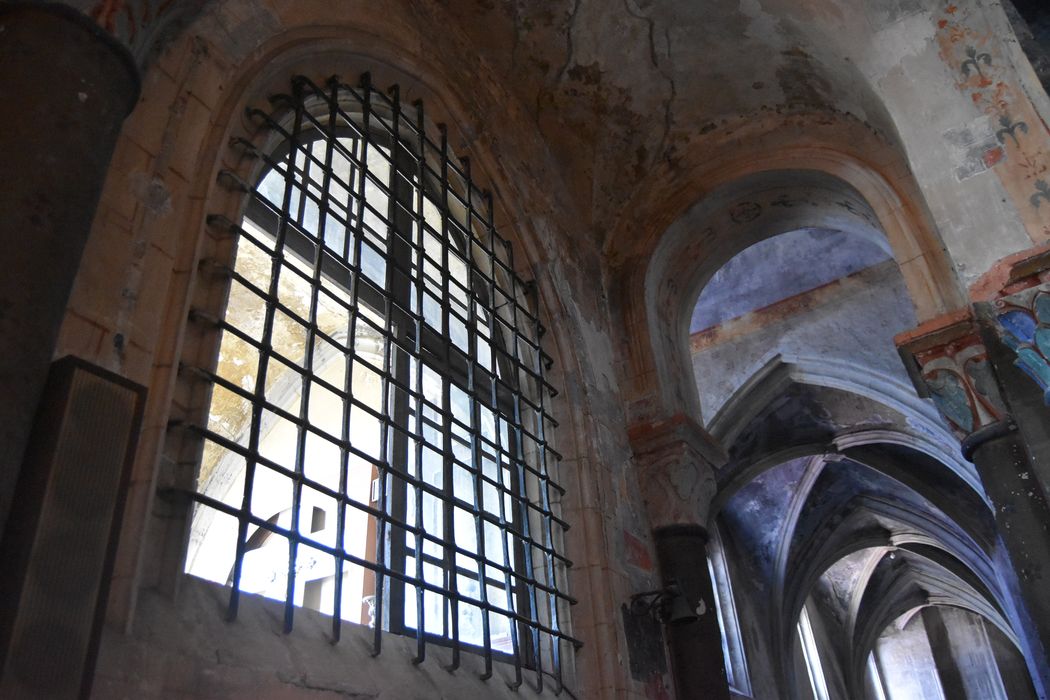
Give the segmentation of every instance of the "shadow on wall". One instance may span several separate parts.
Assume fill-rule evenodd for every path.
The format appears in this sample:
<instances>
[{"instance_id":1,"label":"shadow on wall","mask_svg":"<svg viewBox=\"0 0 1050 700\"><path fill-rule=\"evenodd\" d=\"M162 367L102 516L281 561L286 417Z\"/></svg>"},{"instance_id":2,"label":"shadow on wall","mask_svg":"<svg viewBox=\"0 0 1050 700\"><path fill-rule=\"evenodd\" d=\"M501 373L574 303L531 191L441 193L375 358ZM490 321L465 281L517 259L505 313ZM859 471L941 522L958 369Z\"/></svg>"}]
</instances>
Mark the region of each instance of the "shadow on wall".
<instances>
[{"instance_id":1,"label":"shadow on wall","mask_svg":"<svg viewBox=\"0 0 1050 700\"><path fill-rule=\"evenodd\" d=\"M709 427L727 401L764 365L777 355L787 358L806 357L867 371L908 382L892 340L893 334L914 326L916 319L903 278L887 250L867 236L827 229L800 229L758 242L727 261L713 276L701 292L692 315L690 351L703 414Z\"/></svg>"}]
</instances>

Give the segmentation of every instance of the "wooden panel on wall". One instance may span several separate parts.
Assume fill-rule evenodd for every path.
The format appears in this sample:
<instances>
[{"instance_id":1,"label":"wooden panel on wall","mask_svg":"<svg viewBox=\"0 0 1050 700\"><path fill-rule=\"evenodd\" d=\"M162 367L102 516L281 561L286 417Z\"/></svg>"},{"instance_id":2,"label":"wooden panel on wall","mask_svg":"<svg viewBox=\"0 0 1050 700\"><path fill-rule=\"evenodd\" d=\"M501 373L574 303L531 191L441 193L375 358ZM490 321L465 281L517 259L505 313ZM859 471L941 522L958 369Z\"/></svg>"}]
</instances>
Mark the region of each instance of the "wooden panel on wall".
<instances>
[{"instance_id":1,"label":"wooden panel on wall","mask_svg":"<svg viewBox=\"0 0 1050 700\"><path fill-rule=\"evenodd\" d=\"M36 420L0 555L4 565L0 574L0 696L7 698L75 698L88 696L131 461L139 433L146 389L76 358L68 357L54 363Z\"/></svg>"}]
</instances>

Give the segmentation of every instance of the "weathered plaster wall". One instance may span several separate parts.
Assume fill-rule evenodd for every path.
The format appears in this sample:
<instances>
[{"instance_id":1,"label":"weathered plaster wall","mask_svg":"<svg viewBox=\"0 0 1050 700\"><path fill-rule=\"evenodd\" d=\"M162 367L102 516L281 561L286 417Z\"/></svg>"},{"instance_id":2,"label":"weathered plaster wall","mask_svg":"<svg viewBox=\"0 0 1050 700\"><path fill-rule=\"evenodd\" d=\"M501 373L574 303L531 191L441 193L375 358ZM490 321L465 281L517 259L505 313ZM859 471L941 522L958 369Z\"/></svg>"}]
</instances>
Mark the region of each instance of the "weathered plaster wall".
<instances>
[{"instance_id":1,"label":"weathered plaster wall","mask_svg":"<svg viewBox=\"0 0 1050 700\"><path fill-rule=\"evenodd\" d=\"M667 175L690 181L696 152L710 159L740 146L738 121L817 112L827 123L855 118L905 155L903 170L913 172L964 282L970 282L994 260L1046 237L1048 209L1030 205L1046 159L1048 104L999 4L974 0L882 0L868 3L765 0L720 3L715 22L710 8L642 2L609 3L592 0L454 6L453 12L502 74L515 77L513 89L556 149L596 237L607 240L610 225L637 205L632 195ZM1030 126L1018 139L996 136L1003 116ZM965 73L962 68L971 46L990 61Z\"/></svg>"},{"instance_id":2,"label":"weathered plaster wall","mask_svg":"<svg viewBox=\"0 0 1050 700\"><path fill-rule=\"evenodd\" d=\"M783 3L723 2L714 21L712 7L642 2L613 3L588 0L476 5L463 4L453 8L468 33L489 50L495 69L507 75L523 75L512 88L530 108L544 135L560 145L558 156L576 176L572 181L590 212L595 236L604 237L611 221L625 208L624 193L632 190L647 172L664 167L676 168L688 151L724 140L735 117L783 108L795 111L810 109L849 112L881 129L890 126L877 101L854 66L823 50L824 42L811 42L806 26L814 18L809 7ZM625 153L631 161L623 168Z\"/></svg>"},{"instance_id":3,"label":"weathered plaster wall","mask_svg":"<svg viewBox=\"0 0 1050 700\"><path fill-rule=\"evenodd\" d=\"M907 379L892 341L893 333L915 326L915 319L894 262L886 262L784 302L744 316L692 337L692 360L704 416L709 422L737 390L758 370L778 354L786 358L799 357L841 362L903 381Z\"/></svg>"},{"instance_id":4,"label":"weathered plaster wall","mask_svg":"<svg viewBox=\"0 0 1050 700\"><path fill-rule=\"evenodd\" d=\"M915 172L963 283L968 285L998 258L1046 239L1050 208L1034 205L1031 200L1046 169L1048 138L1045 95L1032 90L1034 75L1016 46L998 3L961 2L957 3L901 3L897 14L877 30L860 64L891 110ZM978 59L968 58L971 50Z\"/></svg>"},{"instance_id":5,"label":"weathered plaster wall","mask_svg":"<svg viewBox=\"0 0 1050 700\"><path fill-rule=\"evenodd\" d=\"M396 698L407 700L552 697L535 691L535 678L512 690L513 670L509 664L495 663L494 676L486 681L478 678L484 669L480 655L463 654L461 668L452 674L442 667L451 661L448 650L430 646L427 661L413 665L414 640L387 635L382 655L371 655L371 630L361 626L346 626L339 644L330 643L330 619L310 610L298 610L295 635L283 634L283 604L255 596L243 596L237 621L229 624L222 617L228 600L228 589L196 579L185 580L176 601L152 591L143 594L133 634L127 635L108 629L103 639L99 669L93 688L93 697L103 698L230 700L244 698L309 698L316 700Z\"/></svg>"},{"instance_id":6,"label":"weathered plaster wall","mask_svg":"<svg viewBox=\"0 0 1050 700\"><path fill-rule=\"evenodd\" d=\"M184 502L154 499L181 472L194 469L170 452L169 418L192 410L202 397L177 376L178 361L194 340L184 325L189 305L209 292L198 283L197 260L222 248L203 228L206 214L219 211L235 218L240 200L214 185L218 168L250 173L251 167L225 149L226 138L252 129L239 110L286 86L291 70L348 78L368 69L379 87L400 81L404 99L425 98L431 119L449 123L454 149L474 159L475 172L496 191L499 227L516 242L522 276L536 279L558 375L566 517L574 526L566 548L576 563L569 590L585 592L574 613L574 632L588 642L578 657L577 686L583 696L661 697L668 677L629 678L619 608L632 592L654 588L656 571L626 429L635 401L692 409L691 369L721 362L746 376L768 358L776 335L795 353L835 358L901 379L891 334L960 305L962 288L996 259L1046 238L1050 206L1038 185L1047 167L1049 109L995 2L922 0L839 1L725 0L716 7L635 0L545 0L530 3L417 0L381 4L358 0L222 0L184 29L145 76L142 101L123 129L56 354L76 354L151 387L146 425L136 463L113 587L101 673L114 687L170 696L185 690L162 684L175 659L192 659L201 688L216 695L260 692L259 679L194 648L200 628L222 641L236 625L211 627L194 616L210 604L204 592L172 599L181 568ZM763 319L764 329L744 324L690 361L683 324L696 293L679 272L710 263L714 252L736 246L729 233L684 227L683 247L663 251L680 265L665 276L647 277L651 255L668 229L719 187L766 171L822 173L838 181L873 229L883 230L896 260L805 296L789 314ZM302 693L307 659L294 658L266 692ZM697 386L715 410L738 384L705 380ZM757 200L730 197L719 216L748 218ZM303 653L298 632L281 640L277 658ZM270 637L252 634L240 639L265 658ZM772 661L753 666L759 684L770 682ZM88 4L116 18L126 2ZM745 629L762 622L757 603L744 612ZM336 692L344 680L325 676L319 692ZM423 672L446 692L460 682ZM757 602L766 591L757 586L745 594ZM672 309L661 319L646 317L652 309ZM165 661L146 663L151 648Z\"/></svg>"},{"instance_id":7,"label":"weathered plaster wall","mask_svg":"<svg viewBox=\"0 0 1050 700\"><path fill-rule=\"evenodd\" d=\"M216 172L224 167L248 177L253 166L225 147L230 135L253 135L254 127L240 115L246 103L266 108L266 95L287 89L289 77L303 71L321 80L336 72L350 82L367 69L378 87L400 82L404 100L425 99L431 120L449 124L452 148L473 160L475 177L496 192L498 229L514 241L520 274L536 280L560 387L558 447L565 455L560 480L568 490L562 513L574 526L565 551L575 563L568 590L586 592L573 614L573 633L589 641L577 658L579 670L571 684L586 695L619 694L627 698L663 692L667 676L631 679L626 672L626 644L619 624L620 605L633 591L653 589L656 581L650 541L627 442L597 248L577 231L579 218L549 149L513 99L439 6L407 3L380 8L370 2L253 2L234 0L214 4L175 41L145 76L142 101L124 127L55 355L76 354L151 387L145 427L136 461L111 593L110 626L99 672L128 687L148 686L161 696L177 695L178 688L161 688L165 665L127 665L130 651L116 629L132 629L140 651L157 643L147 630L163 625L176 657L193 645L193 623L163 598L177 588L182 564L185 502L155 496L195 467L170 448L180 431L168 429L169 419L192 412L206 395L178 374L179 359L199 341L186 322L189 307L214 295L198 271L198 258L229 250L205 225L205 215L218 212L236 220L241 199L216 185ZM251 695L256 687L246 674L233 674L209 692ZM223 673L221 660L197 656L199 674ZM261 647L240 652L266 658L265 635L240 638ZM290 694L298 683L295 675L274 681ZM286 642L295 650L301 637L298 627ZM153 602L137 610L139 591Z\"/></svg>"},{"instance_id":8,"label":"weathered plaster wall","mask_svg":"<svg viewBox=\"0 0 1050 700\"><path fill-rule=\"evenodd\" d=\"M884 244L840 231L817 228L807 228L790 232L759 242L736 255L714 274L701 291L692 315L689 332L693 334L750 312L759 310L785 299L805 293L887 260L891 258Z\"/></svg>"}]
</instances>

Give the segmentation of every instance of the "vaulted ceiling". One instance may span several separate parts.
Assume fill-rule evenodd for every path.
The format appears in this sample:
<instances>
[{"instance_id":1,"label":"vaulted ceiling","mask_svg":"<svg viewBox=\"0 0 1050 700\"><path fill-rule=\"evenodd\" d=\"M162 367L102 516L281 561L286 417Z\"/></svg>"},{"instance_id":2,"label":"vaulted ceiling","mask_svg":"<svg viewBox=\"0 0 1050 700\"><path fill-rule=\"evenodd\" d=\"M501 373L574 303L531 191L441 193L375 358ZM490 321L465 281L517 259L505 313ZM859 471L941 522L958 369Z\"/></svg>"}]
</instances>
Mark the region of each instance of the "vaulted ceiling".
<instances>
[{"instance_id":1,"label":"vaulted ceiling","mask_svg":"<svg viewBox=\"0 0 1050 700\"><path fill-rule=\"evenodd\" d=\"M793 113L821 113L828 119L854 119L867 124L887 141L895 141L894 128L866 72L880 60L869 54L887 51L873 41L876 30L922 8L920 0L889 0L872 4L831 0L800 3L793 0L733 0L657 2L650 0L463 0L447 3L447 11L533 117L570 176L570 185L582 202L590 202L595 235L599 237L638 183L655 167L674 167L686 152L731 140L744 121L760 118L782 118Z\"/></svg>"}]
</instances>

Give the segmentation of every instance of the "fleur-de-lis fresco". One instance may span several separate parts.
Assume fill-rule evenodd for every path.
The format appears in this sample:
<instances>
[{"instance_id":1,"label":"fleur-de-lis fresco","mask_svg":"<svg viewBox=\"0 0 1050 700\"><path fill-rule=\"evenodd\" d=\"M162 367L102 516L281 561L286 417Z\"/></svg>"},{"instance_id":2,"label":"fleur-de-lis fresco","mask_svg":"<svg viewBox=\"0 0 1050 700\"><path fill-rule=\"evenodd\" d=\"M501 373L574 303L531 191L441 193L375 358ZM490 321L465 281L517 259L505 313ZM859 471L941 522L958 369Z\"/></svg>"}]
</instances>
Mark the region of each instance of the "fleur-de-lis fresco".
<instances>
[{"instance_id":1,"label":"fleur-de-lis fresco","mask_svg":"<svg viewBox=\"0 0 1050 700\"><path fill-rule=\"evenodd\" d=\"M1034 207L1039 208L1040 206L1040 200L1043 199L1050 203L1050 187L1045 180L1039 180L1035 183L1036 193L1030 197L1030 202Z\"/></svg>"},{"instance_id":2,"label":"fleur-de-lis fresco","mask_svg":"<svg viewBox=\"0 0 1050 700\"><path fill-rule=\"evenodd\" d=\"M972 69L976 71L979 76L985 78L980 65L982 62L987 66L991 66L992 62L991 54L984 52L979 52L975 47L971 46L966 49L967 59L962 62L961 67L964 76L969 76Z\"/></svg>"},{"instance_id":3,"label":"fleur-de-lis fresco","mask_svg":"<svg viewBox=\"0 0 1050 700\"><path fill-rule=\"evenodd\" d=\"M997 140L1001 143L1005 143L1006 135L1014 139L1015 145L1019 146L1017 135L1018 130L1026 134L1028 133L1028 126L1026 122L1020 120L1014 123L1008 115L1004 114L999 117L999 123L1001 127L996 133Z\"/></svg>"}]
</instances>

